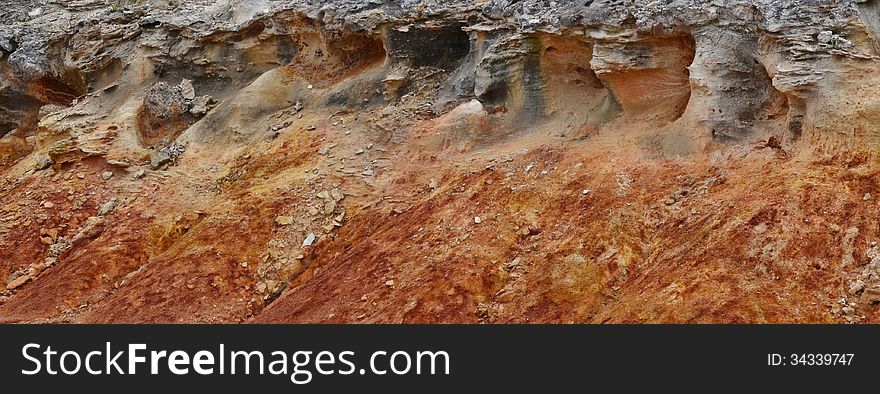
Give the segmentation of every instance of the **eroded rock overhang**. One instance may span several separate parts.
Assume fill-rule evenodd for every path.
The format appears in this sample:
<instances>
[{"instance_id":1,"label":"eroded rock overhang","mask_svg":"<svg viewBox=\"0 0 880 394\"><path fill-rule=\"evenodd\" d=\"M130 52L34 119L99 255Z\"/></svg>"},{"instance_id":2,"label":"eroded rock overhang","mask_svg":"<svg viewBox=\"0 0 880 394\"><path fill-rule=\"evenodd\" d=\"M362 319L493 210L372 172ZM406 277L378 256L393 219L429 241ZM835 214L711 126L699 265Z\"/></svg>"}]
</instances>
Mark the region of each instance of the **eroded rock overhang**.
<instances>
[{"instance_id":1,"label":"eroded rock overhang","mask_svg":"<svg viewBox=\"0 0 880 394\"><path fill-rule=\"evenodd\" d=\"M182 5L178 8L149 4L124 8L44 5L35 17L15 8L3 15L8 21L0 32L0 129L11 156L26 154L30 149L25 141L37 133L45 114L72 105L87 95L117 90L119 105L133 107L139 142L146 147L178 138L209 111L208 104L276 80L279 68L297 64L328 80L365 65L382 65L360 80L329 94L328 105L379 105L406 95L418 74L409 70L433 67L443 76L442 91L435 104L442 112L476 99L487 113L504 113L512 126L525 127L562 114L592 129L619 118L719 142L742 141L771 134L791 144L806 134L814 139L833 126L835 135L871 135L869 114L878 104L863 89L878 61L878 1L662 1L658 2L578 1L501 1L480 2L460 1L297 1L215 2L210 6ZM162 122L150 110L149 92L162 82L174 87L183 79L191 81L202 105L192 104L196 97L184 97L169 122ZM267 109L218 106L222 116L206 115L207 130L232 129L247 122L229 123L230 118L241 120ZM292 104L295 94L279 97L273 108ZM138 96L141 104L123 103L123 97ZM381 87L381 99L369 95L377 86ZM315 54L328 55L328 61L315 61ZM846 105L858 93L858 106Z\"/></svg>"}]
</instances>

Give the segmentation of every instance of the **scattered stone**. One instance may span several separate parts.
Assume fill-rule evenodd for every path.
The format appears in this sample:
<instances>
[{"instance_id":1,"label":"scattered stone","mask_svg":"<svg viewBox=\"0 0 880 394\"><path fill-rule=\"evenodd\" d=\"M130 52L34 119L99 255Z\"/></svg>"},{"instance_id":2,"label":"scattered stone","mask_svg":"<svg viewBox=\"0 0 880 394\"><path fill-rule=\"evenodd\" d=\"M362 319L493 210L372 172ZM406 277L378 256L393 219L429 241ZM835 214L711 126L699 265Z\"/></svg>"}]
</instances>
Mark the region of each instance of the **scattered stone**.
<instances>
[{"instance_id":1,"label":"scattered stone","mask_svg":"<svg viewBox=\"0 0 880 394\"><path fill-rule=\"evenodd\" d=\"M151 156L151 165L152 169L157 170L165 167L175 162L180 155L185 151L185 147L179 143L175 143L160 149Z\"/></svg>"},{"instance_id":2,"label":"scattered stone","mask_svg":"<svg viewBox=\"0 0 880 394\"><path fill-rule=\"evenodd\" d=\"M362 173L362 175L366 177L370 177L374 175L374 171L372 167L367 167Z\"/></svg>"},{"instance_id":3,"label":"scattered stone","mask_svg":"<svg viewBox=\"0 0 880 394\"><path fill-rule=\"evenodd\" d=\"M385 284L387 287L392 288L395 286L395 281L392 279L390 279L386 281Z\"/></svg>"},{"instance_id":4,"label":"scattered stone","mask_svg":"<svg viewBox=\"0 0 880 394\"><path fill-rule=\"evenodd\" d=\"M216 100L212 97L207 95L203 95L196 98L192 101L192 105L189 111L193 116L202 117L208 113L216 104Z\"/></svg>"},{"instance_id":5,"label":"scattered stone","mask_svg":"<svg viewBox=\"0 0 880 394\"><path fill-rule=\"evenodd\" d=\"M305 128L309 131L313 131L317 129L318 128L314 125L310 125Z\"/></svg>"},{"instance_id":6,"label":"scattered stone","mask_svg":"<svg viewBox=\"0 0 880 394\"><path fill-rule=\"evenodd\" d=\"M849 289L849 293L853 295L857 294L862 291L865 287L865 283L861 280L857 280L852 282Z\"/></svg>"},{"instance_id":7,"label":"scattered stone","mask_svg":"<svg viewBox=\"0 0 880 394\"><path fill-rule=\"evenodd\" d=\"M151 158L150 162L152 169L157 170L170 163L172 159L170 155L166 152L161 150L155 153Z\"/></svg>"},{"instance_id":8,"label":"scattered stone","mask_svg":"<svg viewBox=\"0 0 880 394\"><path fill-rule=\"evenodd\" d=\"M479 224L483 221L482 220L479 216L475 216L474 219L473 218L475 224Z\"/></svg>"},{"instance_id":9,"label":"scattered stone","mask_svg":"<svg viewBox=\"0 0 880 394\"><path fill-rule=\"evenodd\" d=\"M310 233L304 238L302 246L305 247L309 247L313 245L316 240L316 236L314 233Z\"/></svg>"},{"instance_id":10,"label":"scattered stone","mask_svg":"<svg viewBox=\"0 0 880 394\"><path fill-rule=\"evenodd\" d=\"M123 167L128 167L131 165L127 162L118 160L109 159L111 160L107 160L107 164L112 166Z\"/></svg>"},{"instance_id":11,"label":"scattered stone","mask_svg":"<svg viewBox=\"0 0 880 394\"><path fill-rule=\"evenodd\" d=\"M48 251L48 256L46 260L47 264L49 264L49 258L56 258L62 254L70 248L71 244L62 237L60 237L57 242L49 246ZM53 261L52 264L56 263L58 261Z\"/></svg>"},{"instance_id":12,"label":"scattered stone","mask_svg":"<svg viewBox=\"0 0 880 394\"><path fill-rule=\"evenodd\" d=\"M112 198L100 206L97 212L97 216L104 216L112 212L117 206L118 201L116 198Z\"/></svg>"},{"instance_id":13,"label":"scattered stone","mask_svg":"<svg viewBox=\"0 0 880 394\"><path fill-rule=\"evenodd\" d=\"M113 172L109 171L106 171L102 173L102 179L106 181L110 179L114 176Z\"/></svg>"},{"instance_id":14,"label":"scattered stone","mask_svg":"<svg viewBox=\"0 0 880 394\"><path fill-rule=\"evenodd\" d=\"M840 49L848 49L853 47L854 43L851 41L845 38L838 35L834 35L832 38L832 44L835 48Z\"/></svg>"},{"instance_id":15,"label":"scattered stone","mask_svg":"<svg viewBox=\"0 0 880 394\"><path fill-rule=\"evenodd\" d=\"M331 214L336 210L337 206L336 202L333 199L329 199L325 201L323 210L325 215L329 215Z\"/></svg>"},{"instance_id":16,"label":"scattered stone","mask_svg":"<svg viewBox=\"0 0 880 394\"><path fill-rule=\"evenodd\" d=\"M436 180L435 179L431 179L429 182L428 187L433 190L434 188L435 190L438 186L438 184Z\"/></svg>"},{"instance_id":17,"label":"scattered stone","mask_svg":"<svg viewBox=\"0 0 880 394\"><path fill-rule=\"evenodd\" d=\"M43 208L48 209L54 208L55 204L49 201L44 201L41 205Z\"/></svg>"},{"instance_id":18,"label":"scattered stone","mask_svg":"<svg viewBox=\"0 0 880 394\"><path fill-rule=\"evenodd\" d=\"M506 263L504 268L508 271L512 271L519 267L521 265L522 259L519 255L512 260Z\"/></svg>"},{"instance_id":19,"label":"scattered stone","mask_svg":"<svg viewBox=\"0 0 880 394\"><path fill-rule=\"evenodd\" d=\"M338 188L334 188L330 193L330 197L336 202L342 201L344 199L344 195Z\"/></svg>"},{"instance_id":20,"label":"scattered stone","mask_svg":"<svg viewBox=\"0 0 880 394\"><path fill-rule=\"evenodd\" d=\"M845 50L853 47L853 42L849 40L838 34L836 34L831 31L826 30L821 32L817 34L816 39L818 43L824 46L832 47L836 49L840 49Z\"/></svg>"},{"instance_id":21,"label":"scattered stone","mask_svg":"<svg viewBox=\"0 0 880 394\"><path fill-rule=\"evenodd\" d=\"M28 270L28 276L35 277L36 277L47 267L42 263L34 263L29 265Z\"/></svg>"},{"instance_id":22,"label":"scattered stone","mask_svg":"<svg viewBox=\"0 0 880 394\"><path fill-rule=\"evenodd\" d=\"M99 236L105 230L105 223L103 217L93 216L86 219L83 223L80 230L71 240L68 247L84 243Z\"/></svg>"},{"instance_id":23,"label":"scattered stone","mask_svg":"<svg viewBox=\"0 0 880 394\"><path fill-rule=\"evenodd\" d=\"M133 178L136 179L141 179L145 177L146 173L144 169L139 169L133 174Z\"/></svg>"},{"instance_id":24,"label":"scattered stone","mask_svg":"<svg viewBox=\"0 0 880 394\"><path fill-rule=\"evenodd\" d=\"M18 288L22 286L32 279L30 276L23 276L19 277L7 284L6 289L7 290L13 290Z\"/></svg>"},{"instance_id":25,"label":"scattered stone","mask_svg":"<svg viewBox=\"0 0 880 394\"><path fill-rule=\"evenodd\" d=\"M283 226L285 226L290 225L294 223L294 218L290 216L278 216L275 220L276 224Z\"/></svg>"},{"instance_id":26,"label":"scattered stone","mask_svg":"<svg viewBox=\"0 0 880 394\"><path fill-rule=\"evenodd\" d=\"M591 190L589 189L585 189L582 191L582 195L587 195L591 193Z\"/></svg>"},{"instance_id":27,"label":"scattered stone","mask_svg":"<svg viewBox=\"0 0 880 394\"><path fill-rule=\"evenodd\" d=\"M181 92L182 97L187 100L191 100L195 99L195 91L191 80L183 79L179 85Z\"/></svg>"},{"instance_id":28,"label":"scattered stone","mask_svg":"<svg viewBox=\"0 0 880 394\"><path fill-rule=\"evenodd\" d=\"M866 201L870 201L872 199L872 195L870 193L866 193L863 197L863 200Z\"/></svg>"},{"instance_id":29,"label":"scattered stone","mask_svg":"<svg viewBox=\"0 0 880 394\"><path fill-rule=\"evenodd\" d=\"M269 293L267 297L273 297L281 294L279 293L287 286L283 282L276 280L267 280L266 283L267 292Z\"/></svg>"},{"instance_id":30,"label":"scattered stone","mask_svg":"<svg viewBox=\"0 0 880 394\"><path fill-rule=\"evenodd\" d=\"M34 168L35 171L39 171L44 170L48 168L53 164L53 160L48 156L39 156L36 160L36 162Z\"/></svg>"}]
</instances>

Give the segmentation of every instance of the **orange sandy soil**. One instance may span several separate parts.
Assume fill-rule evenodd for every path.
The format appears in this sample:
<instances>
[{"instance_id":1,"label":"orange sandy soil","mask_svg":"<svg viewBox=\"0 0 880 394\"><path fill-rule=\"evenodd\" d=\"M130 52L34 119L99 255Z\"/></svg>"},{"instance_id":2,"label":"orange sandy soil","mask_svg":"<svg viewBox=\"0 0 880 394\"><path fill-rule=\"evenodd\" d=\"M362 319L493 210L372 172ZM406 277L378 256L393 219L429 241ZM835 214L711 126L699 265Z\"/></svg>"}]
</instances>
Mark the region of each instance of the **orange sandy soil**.
<instances>
[{"instance_id":1,"label":"orange sandy soil","mask_svg":"<svg viewBox=\"0 0 880 394\"><path fill-rule=\"evenodd\" d=\"M119 207L106 217L103 232L60 255L59 262L26 284L0 297L0 322L44 322L465 323L765 323L880 322L877 304L865 300L868 295L849 291L850 284L869 267L871 242L880 239L878 163L874 155L851 153L825 154L813 151L788 154L756 142L686 157L663 157L639 145L605 136L569 141L532 133L472 149L429 154L404 143L362 156L387 164L377 167L375 177L309 177L307 171L325 159L317 153L322 138L352 139L357 134L333 137L330 124L321 124L317 131L294 130L273 141L241 149L226 170L206 171L209 153L189 152L178 166L136 181L117 168L114 178L103 182L101 173L110 169L103 161L87 161L0 184L0 275L4 277L46 257L48 248L40 239L41 229L54 229L68 237L111 196L120 199ZM275 223L278 215L300 215L308 203L302 191L335 185L344 191L345 223L301 251L302 234ZM258 264L277 257L268 252L271 240L285 240L284 254L299 256L303 271L289 277L287 288L276 300L256 291ZM844 303L855 311L840 312Z\"/></svg>"},{"instance_id":2,"label":"orange sandy soil","mask_svg":"<svg viewBox=\"0 0 880 394\"><path fill-rule=\"evenodd\" d=\"M440 191L416 194L412 206L399 216L376 211L359 215L340 232L335 242L317 250L314 258L321 266L310 281L283 296L255 319L259 322L533 322L677 322L681 323L834 322L833 306L846 291L848 273L867 258L862 252L877 235L876 202L863 200L864 191L876 188L876 170L834 159L824 164L777 158L769 149L748 151L721 169L698 161L651 159L634 152L609 151L584 154L574 146L567 148L537 148L513 162L488 169L447 175ZM854 226L860 230L851 247L842 244L845 230ZM878 319L877 306L870 305L859 311L870 321ZM521 169L529 162L537 163L529 174L505 175L508 170ZM851 249L854 263L844 266L846 249ZM688 193L675 203L673 195ZM529 235L517 230L528 226Z\"/></svg>"}]
</instances>

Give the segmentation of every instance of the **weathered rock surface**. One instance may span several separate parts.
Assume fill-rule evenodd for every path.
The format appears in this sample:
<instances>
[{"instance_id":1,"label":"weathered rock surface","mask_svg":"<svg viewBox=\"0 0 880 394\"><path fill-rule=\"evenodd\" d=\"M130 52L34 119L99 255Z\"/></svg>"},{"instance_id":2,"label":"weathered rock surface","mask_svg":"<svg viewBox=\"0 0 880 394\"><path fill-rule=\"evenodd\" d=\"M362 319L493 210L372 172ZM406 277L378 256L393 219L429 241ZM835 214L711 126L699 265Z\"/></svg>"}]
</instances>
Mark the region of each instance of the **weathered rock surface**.
<instances>
[{"instance_id":1,"label":"weathered rock surface","mask_svg":"<svg viewBox=\"0 0 880 394\"><path fill-rule=\"evenodd\" d=\"M829 117L852 115L834 101L848 89L856 89L864 71L878 56L876 3L872 1L742 1L551 1L426 2L352 1L272 1L242 2L225 0L205 6L196 1L174 7L151 1L110 6L101 1L46 3L42 1L16 2L2 17L8 22L0 33L3 73L2 131L25 136L33 133L36 113L42 104L70 104L84 95L110 88L125 91L115 96L144 95L144 105L138 115L142 138L152 143L153 134L175 138L195 120L181 118L192 107L195 118L208 112L200 92L225 97L233 91L230 86L254 79L274 67L296 61L311 44L303 33L317 26L329 32L356 32L383 41L391 70L429 66L456 71L447 82L454 94L446 102L474 98L519 113L518 121L531 121L557 109L546 99L548 84L540 68L562 40L583 44L585 58L566 72L586 72L597 77L624 114L669 123L684 115L693 135L706 133L717 141L743 140L760 133L766 123L786 122L790 141L805 131L818 131ZM341 54L344 62L357 55L340 42L321 52ZM171 74L184 77L185 89L175 81L165 82ZM231 109L243 117L257 116L243 108ZM32 17L29 12L39 6L41 12Z\"/></svg>"},{"instance_id":2,"label":"weathered rock surface","mask_svg":"<svg viewBox=\"0 0 880 394\"><path fill-rule=\"evenodd\" d=\"M876 0L612 0L570 1L205 0L185 1L17 0L0 9L0 213L0 277L8 277L0 321L366 321L556 322L560 321L879 322L875 250L879 164L876 159L880 113L880 3Z\"/></svg>"}]
</instances>

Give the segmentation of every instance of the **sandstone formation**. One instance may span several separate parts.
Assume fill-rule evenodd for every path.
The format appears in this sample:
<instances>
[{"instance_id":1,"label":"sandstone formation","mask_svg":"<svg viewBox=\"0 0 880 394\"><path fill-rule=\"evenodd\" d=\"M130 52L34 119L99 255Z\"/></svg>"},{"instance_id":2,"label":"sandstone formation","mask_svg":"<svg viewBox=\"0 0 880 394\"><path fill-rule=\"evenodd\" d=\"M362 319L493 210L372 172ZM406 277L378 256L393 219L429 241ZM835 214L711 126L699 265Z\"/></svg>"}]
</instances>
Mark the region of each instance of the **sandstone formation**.
<instances>
[{"instance_id":1,"label":"sandstone formation","mask_svg":"<svg viewBox=\"0 0 880 394\"><path fill-rule=\"evenodd\" d=\"M880 163L877 158L880 135L880 3L876 0L451 0L218 0L15 0L0 11L0 274L6 281L0 300L0 322L722 322L880 322Z\"/></svg>"}]
</instances>

